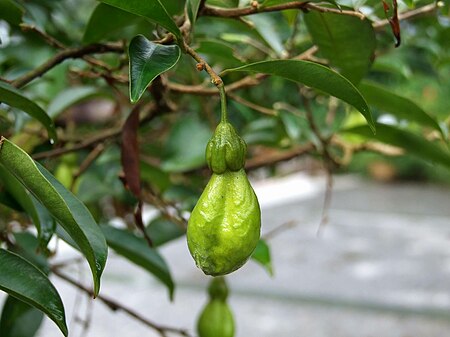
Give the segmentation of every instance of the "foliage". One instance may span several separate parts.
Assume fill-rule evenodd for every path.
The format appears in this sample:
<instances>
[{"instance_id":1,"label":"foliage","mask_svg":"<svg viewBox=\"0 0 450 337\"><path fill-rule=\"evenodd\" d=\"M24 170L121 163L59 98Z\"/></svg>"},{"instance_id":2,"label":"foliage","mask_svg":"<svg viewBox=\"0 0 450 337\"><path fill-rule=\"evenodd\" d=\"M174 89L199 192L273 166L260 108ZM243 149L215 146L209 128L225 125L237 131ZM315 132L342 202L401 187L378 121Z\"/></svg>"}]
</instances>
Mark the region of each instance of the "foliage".
<instances>
[{"instance_id":1,"label":"foliage","mask_svg":"<svg viewBox=\"0 0 450 337\"><path fill-rule=\"evenodd\" d=\"M0 277L0 289L8 293L0 321L0 335L32 337L46 314L67 335L63 303L47 275L52 273L71 280L53 260L55 240L63 240L83 254L92 271L93 289L81 288L97 297L109 247L154 276L167 287L170 298L177 289L168 266L158 247L185 235L188 212L193 209L209 176L204 155L206 144L219 120L219 91L225 86L229 105L228 118L248 144L247 170L261 169L276 174L277 163L305 154L318 159L329 173L351 169L362 171L369 160L388 161L398 167L401 175L417 178L429 175L450 178L449 128L450 22L448 4L426 0L411 0L389 4L386 9L380 1L324 1L168 0L40 1L0 0ZM259 241L252 258L272 274L269 239ZM159 214L147 222L142 213L143 204L152 205ZM123 220L119 229L111 221L118 217ZM164 336L164 327L155 329ZM171 330L186 335L185 330Z\"/></svg>"}]
</instances>

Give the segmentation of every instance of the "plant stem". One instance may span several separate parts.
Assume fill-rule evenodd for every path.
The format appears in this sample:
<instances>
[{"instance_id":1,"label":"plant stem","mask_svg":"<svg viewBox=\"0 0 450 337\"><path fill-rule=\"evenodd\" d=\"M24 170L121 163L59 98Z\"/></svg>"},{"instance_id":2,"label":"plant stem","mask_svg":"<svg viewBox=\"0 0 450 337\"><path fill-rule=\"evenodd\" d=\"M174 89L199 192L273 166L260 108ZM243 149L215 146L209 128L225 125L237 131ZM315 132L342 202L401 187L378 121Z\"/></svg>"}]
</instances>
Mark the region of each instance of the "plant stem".
<instances>
[{"instance_id":1,"label":"plant stem","mask_svg":"<svg viewBox=\"0 0 450 337\"><path fill-rule=\"evenodd\" d=\"M218 87L220 95L221 105L221 122L225 123L228 121L227 116L227 107L226 96L225 87L223 83L221 83Z\"/></svg>"}]
</instances>

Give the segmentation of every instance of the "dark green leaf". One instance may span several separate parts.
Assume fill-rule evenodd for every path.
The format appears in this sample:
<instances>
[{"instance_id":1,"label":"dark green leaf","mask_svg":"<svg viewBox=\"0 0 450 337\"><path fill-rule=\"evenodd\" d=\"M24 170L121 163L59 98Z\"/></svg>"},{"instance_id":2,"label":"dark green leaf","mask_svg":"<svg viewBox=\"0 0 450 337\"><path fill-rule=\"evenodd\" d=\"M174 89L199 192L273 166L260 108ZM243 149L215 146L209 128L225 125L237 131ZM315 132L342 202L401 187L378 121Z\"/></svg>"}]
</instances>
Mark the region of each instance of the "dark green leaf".
<instances>
[{"instance_id":1,"label":"dark green leaf","mask_svg":"<svg viewBox=\"0 0 450 337\"><path fill-rule=\"evenodd\" d=\"M23 258L41 270L44 274L48 275L50 272L50 267L48 263L47 256L46 257L47 251L39 249L39 240L32 234L28 232L22 232L18 233L14 233L15 244L10 249L10 250Z\"/></svg>"},{"instance_id":2,"label":"dark green leaf","mask_svg":"<svg viewBox=\"0 0 450 337\"><path fill-rule=\"evenodd\" d=\"M91 15L86 27L83 38L83 43L89 43L98 42L113 32L135 23L138 17L135 15L128 12L100 2L96 7Z\"/></svg>"},{"instance_id":3,"label":"dark green leaf","mask_svg":"<svg viewBox=\"0 0 450 337\"><path fill-rule=\"evenodd\" d=\"M273 276L273 270L271 260L270 248L264 240L260 239L251 257L254 260L263 266L270 276Z\"/></svg>"},{"instance_id":4,"label":"dark green leaf","mask_svg":"<svg viewBox=\"0 0 450 337\"><path fill-rule=\"evenodd\" d=\"M86 86L81 87L71 87L66 89L58 94L50 103L47 109L47 113L51 118L55 118L71 106L84 101L95 98L99 97L112 98L110 94L104 91L100 91L98 87Z\"/></svg>"},{"instance_id":5,"label":"dark green leaf","mask_svg":"<svg viewBox=\"0 0 450 337\"><path fill-rule=\"evenodd\" d=\"M189 19L192 25L195 25L195 23L201 0L187 0L186 2L188 17L189 15Z\"/></svg>"},{"instance_id":6,"label":"dark green leaf","mask_svg":"<svg viewBox=\"0 0 450 337\"><path fill-rule=\"evenodd\" d=\"M148 163L141 161L140 166L141 180L148 183L159 192L163 192L171 186L170 178L168 173L163 171L158 167L151 165Z\"/></svg>"},{"instance_id":7,"label":"dark green leaf","mask_svg":"<svg viewBox=\"0 0 450 337\"><path fill-rule=\"evenodd\" d=\"M11 296L8 296L4 304L0 321L0 336L5 337L34 337L40 326L44 317L42 312L27 304Z\"/></svg>"},{"instance_id":8,"label":"dark green leaf","mask_svg":"<svg viewBox=\"0 0 450 337\"><path fill-rule=\"evenodd\" d=\"M362 20L354 16L342 15L334 13L323 13L316 11L312 11L304 15L304 19L314 43L319 47L319 53L330 61L330 64L336 67L342 75L351 81L356 84L365 76L368 71L373 59L376 46L375 32L370 21L366 19Z\"/></svg>"},{"instance_id":9,"label":"dark green leaf","mask_svg":"<svg viewBox=\"0 0 450 337\"><path fill-rule=\"evenodd\" d=\"M223 74L236 71L244 71L260 73L284 77L289 80L297 82L322 91L338 98L353 106L362 113L372 130L375 131L374 124L370 110L366 102L361 94L358 90L349 80L337 73L324 66L312 62L299 60L274 60L272 61L266 61L249 64L238 68L228 69L222 72Z\"/></svg>"},{"instance_id":10,"label":"dark green leaf","mask_svg":"<svg viewBox=\"0 0 450 337\"><path fill-rule=\"evenodd\" d=\"M50 117L46 114L44 110L35 103L24 96L14 87L6 83L0 81L0 102L8 104L9 106L17 108L25 112L43 124L46 128L48 132L48 135L51 141L56 141L57 138L54 124Z\"/></svg>"},{"instance_id":11,"label":"dark green leaf","mask_svg":"<svg viewBox=\"0 0 450 337\"><path fill-rule=\"evenodd\" d=\"M341 131L343 132L360 135L369 138L373 139L395 146L405 149L409 153L418 157L423 160L440 164L450 169L450 154L448 150L416 134L393 126L377 123L376 126L377 132L376 136L372 134L368 128L364 126L359 126Z\"/></svg>"},{"instance_id":12,"label":"dark green leaf","mask_svg":"<svg viewBox=\"0 0 450 337\"><path fill-rule=\"evenodd\" d=\"M412 101L380 86L369 82L363 82L358 86L361 92L367 101L369 105L386 112L390 113L399 118L418 123L420 125L430 127L440 132L445 139L445 137L442 130L436 120L425 112L422 108L417 105Z\"/></svg>"},{"instance_id":13,"label":"dark green leaf","mask_svg":"<svg viewBox=\"0 0 450 337\"><path fill-rule=\"evenodd\" d=\"M167 219L161 218L156 218L149 223L145 230L147 235L151 238L153 245L156 247L163 245L163 244L178 238L184 235L185 231L178 225L171 221Z\"/></svg>"},{"instance_id":14,"label":"dark green leaf","mask_svg":"<svg viewBox=\"0 0 450 337\"><path fill-rule=\"evenodd\" d=\"M137 265L140 266L148 271L156 277L164 284L168 287L170 298L173 299L174 284L169 270L167 265L163 259L155 249L150 248L144 239L139 237L128 231L114 228L110 226L102 226L102 229L108 243L108 245L118 253Z\"/></svg>"},{"instance_id":15,"label":"dark green leaf","mask_svg":"<svg viewBox=\"0 0 450 337\"><path fill-rule=\"evenodd\" d=\"M19 25L22 21L22 17L24 13L24 11L23 7L19 5L19 4L12 0L0 0L0 19L7 21L9 24L14 25Z\"/></svg>"},{"instance_id":16,"label":"dark green leaf","mask_svg":"<svg viewBox=\"0 0 450 337\"><path fill-rule=\"evenodd\" d=\"M130 41L129 51L130 67L130 99L132 103L136 103L138 101L149 85L156 77L172 68L179 60L181 53L180 48L176 45L162 45L153 43L140 34Z\"/></svg>"},{"instance_id":17,"label":"dark green leaf","mask_svg":"<svg viewBox=\"0 0 450 337\"><path fill-rule=\"evenodd\" d=\"M165 159L162 164L162 169L168 172L182 172L203 166L205 163L205 150L207 142L211 136L211 132L205 124L194 118L188 117L178 120L172 127L166 144L165 153L166 151Z\"/></svg>"},{"instance_id":18,"label":"dark green leaf","mask_svg":"<svg viewBox=\"0 0 450 337\"><path fill-rule=\"evenodd\" d=\"M6 139L2 137L0 144L0 163L7 171L15 176L29 192L31 192L69 234L78 245L85 256L91 268L94 280L94 294L97 295L100 287L100 278L106 262L107 252L107 245L100 229L84 204L81 203L72 193L65 188L43 167L39 163L35 162L21 149Z\"/></svg>"},{"instance_id":19,"label":"dark green leaf","mask_svg":"<svg viewBox=\"0 0 450 337\"><path fill-rule=\"evenodd\" d=\"M57 291L44 273L28 262L19 256L4 249L0 249L0 264L1 268L0 279L0 289L6 292L24 302L44 312L48 317L54 321L65 336L67 336L68 332L65 320L65 314L63 304Z\"/></svg>"},{"instance_id":20,"label":"dark green leaf","mask_svg":"<svg viewBox=\"0 0 450 337\"><path fill-rule=\"evenodd\" d=\"M160 0L148 0L144 1L140 0L129 0L125 1L121 0L100 0L102 2L129 12L137 15L142 16L160 25L165 28L170 32L174 34L176 38L180 41L182 40L181 32L162 4Z\"/></svg>"}]
</instances>

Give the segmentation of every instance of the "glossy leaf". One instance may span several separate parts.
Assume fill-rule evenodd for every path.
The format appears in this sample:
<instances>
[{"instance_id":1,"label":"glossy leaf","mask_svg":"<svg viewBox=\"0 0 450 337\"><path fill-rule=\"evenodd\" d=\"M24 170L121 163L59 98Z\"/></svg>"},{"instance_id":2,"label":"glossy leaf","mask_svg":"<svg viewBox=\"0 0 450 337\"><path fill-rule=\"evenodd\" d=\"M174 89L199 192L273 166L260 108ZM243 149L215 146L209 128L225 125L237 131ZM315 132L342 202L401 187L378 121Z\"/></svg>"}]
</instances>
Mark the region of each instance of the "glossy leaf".
<instances>
[{"instance_id":1,"label":"glossy leaf","mask_svg":"<svg viewBox=\"0 0 450 337\"><path fill-rule=\"evenodd\" d=\"M155 249L150 248L144 239L137 236L130 232L130 231L117 229L110 226L101 226L109 246L119 254L123 256L132 262L148 271L161 281L161 282L167 286L171 299L173 298L174 284L167 265L163 259Z\"/></svg>"},{"instance_id":2,"label":"glossy leaf","mask_svg":"<svg viewBox=\"0 0 450 337\"><path fill-rule=\"evenodd\" d=\"M104 91L99 90L98 87L84 86L82 87L71 87L66 89L58 94L50 103L47 109L48 115L52 118L56 118L63 112L70 107L78 103L91 99L99 97L112 98L110 94Z\"/></svg>"},{"instance_id":3,"label":"glossy leaf","mask_svg":"<svg viewBox=\"0 0 450 337\"><path fill-rule=\"evenodd\" d=\"M25 112L40 122L46 127L49 137L52 141L56 141L57 137L54 123L44 110L35 103L26 97L22 95L22 93L14 87L4 82L0 82L0 102L8 104L9 106L17 108Z\"/></svg>"},{"instance_id":4,"label":"glossy leaf","mask_svg":"<svg viewBox=\"0 0 450 337\"><path fill-rule=\"evenodd\" d=\"M263 266L270 276L273 276L273 270L271 260L270 248L266 242L262 239L260 239L251 257L254 260Z\"/></svg>"},{"instance_id":5,"label":"glossy leaf","mask_svg":"<svg viewBox=\"0 0 450 337\"><path fill-rule=\"evenodd\" d=\"M45 247L49 241L53 233L53 224L51 219L46 218L45 211L40 209L41 207L35 198L31 194L19 181L16 177L1 165L0 166L0 179L8 192L28 215L36 226L41 240L41 247Z\"/></svg>"},{"instance_id":6,"label":"glossy leaf","mask_svg":"<svg viewBox=\"0 0 450 337\"><path fill-rule=\"evenodd\" d=\"M0 336L5 337L34 337L43 320L44 315L41 311L9 295L4 303L0 320Z\"/></svg>"},{"instance_id":7,"label":"glossy leaf","mask_svg":"<svg viewBox=\"0 0 450 337\"><path fill-rule=\"evenodd\" d=\"M24 13L24 10L22 6L21 6L16 2L12 0L0 0L0 20L4 20L10 24L13 25L19 25L22 21L22 17Z\"/></svg>"},{"instance_id":8,"label":"glossy leaf","mask_svg":"<svg viewBox=\"0 0 450 337\"><path fill-rule=\"evenodd\" d=\"M409 153L423 160L440 164L450 169L450 152L446 149L418 135L406 130L400 129L396 127L388 125L376 123L377 134L373 135L366 126L359 126L344 130L341 132L360 135L372 139L405 149Z\"/></svg>"},{"instance_id":9,"label":"glossy leaf","mask_svg":"<svg viewBox=\"0 0 450 337\"><path fill-rule=\"evenodd\" d=\"M375 131L375 127L369 107L361 94L355 86L346 78L326 67L312 62L299 60L274 60L252 63L244 66L223 71L222 74L238 71L261 73L278 76L282 77L289 80L294 81L319 90L336 97L351 105L361 112L367 121L372 130Z\"/></svg>"},{"instance_id":10,"label":"glossy leaf","mask_svg":"<svg viewBox=\"0 0 450 337\"><path fill-rule=\"evenodd\" d=\"M368 82L364 82L359 85L359 89L367 101L369 105L398 117L398 118L418 123L420 125L430 127L440 132L444 136L441 128L436 120L425 112L422 108L409 99L396 94L391 91L373 83Z\"/></svg>"},{"instance_id":11,"label":"glossy leaf","mask_svg":"<svg viewBox=\"0 0 450 337\"><path fill-rule=\"evenodd\" d=\"M180 237L184 235L185 231L178 225L171 221L167 219L161 218L156 218L149 223L145 229L146 233L151 239L155 248Z\"/></svg>"},{"instance_id":12,"label":"glossy leaf","mask_svg":"<svg viewBox=\"0 0 450 337\"><path fill-rule=\"evenodd\" d=\"M100 287L100 278L106 262L107 252L107 246L100 229L84 204L80 202L77 198L60 183L43 167L39 163L35 162L22 150L14 144L2 137L0 145L0 163L7 171L15 176L27 190L31 192L67 232L80 248L83 253L86 257L92 271L94 282L94 294L97 295Z\"/></svg>"},{"instance_id":13,"label":"glossy leaf","mask_svg":"<svg viewBox=\"0 0 450 337\"><path fill-rule=\"evenodd\" d=\"M142 16L160 25L165 28L170 32L174 34L176 38L180 41L182 40L181 33L179 29L173 20L170 16L160 0L148 0L144 1L140 0L129 0L125 1L121 0L100 0L102 2L121 9L129 12L136 15Z\"/></svg>"},{"instance_id":14,"label":"glossy leaf","mask_svg":"<svg viewBox=\"0 0 450 337\"><path fill-rule=\"evenodd\" d=\"M100 41L101 40L113 32L135 23L137 17L136 15L113 6L102 3L99 3L92 13L87 24L83 37L83 42L87 44Z\"/></svg>"},{"instance_id":15,"label":"glossy leaf","mask_svg":"<svg viewBox=\"0 0 450 337\"><path fill-rule=\"evenodd\" d=\"M304 19L313 41L319 48L319 53L328 60L332 66L336 67L342 75L354 83L359 83L368 71L375 53L376 43L375 33L371 23L368 19L362 20L354 16L342 15L334 13L323 13L316 11L311 11L304 15Z\"/></svg>"},{"instance_id":16,"label":"glossy leaf","mask_svg":"<svg viewBox=\"0 0 450 337\"><path fill-rule=\"evenodd\" d=\"M205 163L205 150L207 142L211 136L211 132L207 125L195 118L187 117L178 120L172 127L165 148L165 157L162 165L162 169L168 172L182 172L203 166Z\"/></svg>"},{"instance_id":17,"label":"glossy leaf","mask_svg":"<svg viewBox=\"0 0 450 337\"><path fill-rule=\"evenodd\" d=\"M197 17L197 15L201 1L202 0L187 0L186 3L187 11L189 19L192 25L194 25Z\"/></svg>"},{"instance_id":18,"label":"glossy leaf","mask_svg":"<svg viewBox=\"0 0 450 337\"><path fill-rule=\"evenodd\" d=\"M162 45L153 43L140 34L131 40L129 47L130 69L130 99L132 103L136 103L138 101L149 85L157 76L171 69L179 60L181 53L180 48L175 45Z\"/></svg>"},{"instance_id":19,"label":"glossy leaf","mask_svg":"<svg viewBox=\"0 0 450 337\"><path fill-rule=\"evenodd\" d=\"M44 312L48 317L54 321L65 336L67 336L68 332L65 320L65 314L63 304L57 291L44 273L43 273L33 265L21 257L4 249L0 249L0 264L1 268L0 279L0 289L28 304Z\"/></svg>"}]
</instances>

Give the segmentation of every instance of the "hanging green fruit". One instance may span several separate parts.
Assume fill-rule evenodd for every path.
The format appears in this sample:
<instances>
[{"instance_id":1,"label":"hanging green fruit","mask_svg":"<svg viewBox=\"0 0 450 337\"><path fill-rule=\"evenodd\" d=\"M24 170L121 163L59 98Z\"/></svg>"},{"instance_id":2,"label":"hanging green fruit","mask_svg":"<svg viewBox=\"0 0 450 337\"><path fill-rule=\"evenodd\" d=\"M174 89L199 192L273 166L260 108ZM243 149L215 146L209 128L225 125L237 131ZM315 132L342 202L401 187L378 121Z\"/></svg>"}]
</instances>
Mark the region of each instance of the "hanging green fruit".
<instances>
[{"instance_id":1,"label":"hanging green fruit","mask_svg":"<svg viewBox=\"0 0 450 337\"><path fill-rule=\"evenodd\" d=\"M209 301L203 310L197 322L197 328L199 337L233 337L235 329L234 321L232 313L226 301L228 294L228 290L224 278L214 278L211 282L209 288Z\"/></svg>"},{"instance_id":2,"label":"hanging green fruit","mask_svg":"<svg viewBox=\"0 0 450 337\"><path fill-rule=\"evenodd\" d=\"M222 90L222 118L206 148L206 158L208 165L213 172L211 178L193 210L188 223L187 232L188 247L198 267L202 269L205 274L215 276L228 274L241 267L249 259L257 244L260 236L261 214L257 198L244 170L246 151L246 144L233 127L226 119L226 110L224 93Z\"/></svg>"}]
</instances>

